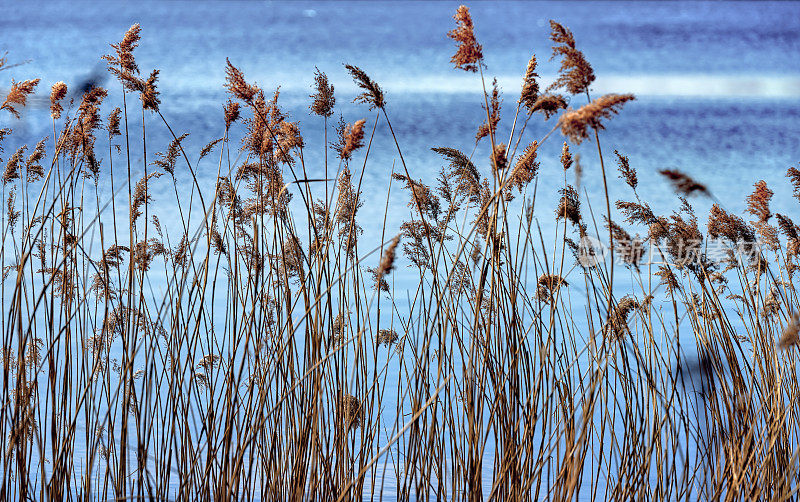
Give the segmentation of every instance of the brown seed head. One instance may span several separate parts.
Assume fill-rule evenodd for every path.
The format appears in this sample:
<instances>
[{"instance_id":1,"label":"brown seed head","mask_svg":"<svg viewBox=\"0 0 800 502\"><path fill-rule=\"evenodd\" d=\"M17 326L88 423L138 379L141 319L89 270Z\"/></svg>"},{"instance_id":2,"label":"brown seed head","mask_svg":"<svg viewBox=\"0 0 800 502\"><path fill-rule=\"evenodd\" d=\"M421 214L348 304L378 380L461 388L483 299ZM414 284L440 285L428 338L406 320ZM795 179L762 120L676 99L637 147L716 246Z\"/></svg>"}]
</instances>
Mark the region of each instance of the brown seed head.
<instances>
[{"instance_id":1,"label":"brown seed head","mask_svg":"<svg viewBox=\"0 0 800 502\"><path fill-rule=\"evenodd\" d=\"M581 51L577 50L572 32L557 22L551 20L551 40L556 44L553 48L553 58L560 56L562 60L558 79L548 87L548 90L563 88L573 95L586 92L590 84L596 79L592 68Z\"/></svg>"},{"instance_id":2,"label":"brown seed head","mask_svg":"<svg viewBox=\"0 0 800 502\"><path fill-rule=\"evenodd\" d=\"M615 251L625 264L638 270L640 262L645 252L642 241L639 236L633 237L625 230L614 221L608 220L607 225L613 237L613 245Z\"/></svg>"},{"instance_id":3,"label":"brown seed head","mask_svg":"<svg viewBox=\"0 0 800 502\"><path fill-rule=\"evenodd\" d=\"M800 313L796 312L791 317L787 325L784 329L778 344L779 348L783 349L787 349L794 346L800 345L800 337L798 333L800 330Z\"/></svg>"},{"instance_id":4,"label":"brown seed head","mask_svg":"<svg viewBox=\"0 0 800 502\"><path fill-rule=\"evenodd\" d=\"M224 118L226 126L226 130L229 129L231 124L235 122L239 118L240 114L240 106L238 102L234 102L229 99L224 107Z\"/></svg>"},{"instance_id":5,"label":"brown seed head","mask_svg":"<svg viewBox=\"0 0 800 502\"><path fill-rule=\"evenodd\" d=\"M20 178L20 174L24 153L28 146L23 145L12 155L7 162L5 168L2 178L4 185L12 181Z\"/></svg>"},{"instance_id":6,"label":"brown seed head","mask_svg":"<svg viewBox=\"0 0 800 502\"><path fill-rule=\"evenodd\" d=\"M231 64L230 59L226 59L226 79L225 88L235 97L248 104L252 104L254 98L257 94L259 90L258 87L248 84L245 79L243 72Z\"/></svg>"},{"instance_id":7,"label":"brown seed head","mask_svg":"<svg viewBox=\"0 0 800 502\"><path fill-rule=\"evenodd\" d=\"M0 110L8 110L15 118L20 119L20 114L16 107L23 107L26 105L27 97L33 93L40 80L38 79L27 80L20 82L16 82L12 80L12 85L10 90L6 97L5 101L0 106Z\"/></svg>"},{"instance_id":8,"label":"brown seed head","mask_svg":"<svg viewBox=\"0 0 800 502\"><path fill-rule=\"evenodd\" d=\"M793 187L793 196L799 200L800 200L800 170L794 167L790 167L787 171L786 175L789 179Z\"/></svg>"},{"instance_id":9,"label":"brown seed head","mask_svg":"<svg viewBox=\"0 0 800 502\"><path fill-rule=\"evenodd\" d=\"M538 143L535 141L528 145L519 158L512 171L509 180L509 188L517 188L520 193L524 187L528 185L535 177L541 164L537 161Z\"/></svg>"},{"instance_id":10,"label":"brown seed head","mask_svg":"<svg viewBox=\"0 0 800 502\"><path fill-rule=\"evenodd\" d=\"M45 175L44 169L39 162L45 157L45 142L47 139L46 137L38 142L34 150L27 160L25 166L27 182L32 183L37 181Z\"/></svg>"},{"instance_id":11,"label":"brown seed head","mask_svg":"<svg viewBox=\"0 0 800 502\"><path fill-rule=\"evenodd\" d=\"M519 103L526 107L531 114L534 110L534 106L536 103L539 96L539 85L536 80L539 76L536 72L537 61L535 55L533 55L528 63L525 74Z\"/></svg>"},{"instance_id":12,"label":"brown seed head","mask_svg":"<svg viewBox=\"0 0 800 502\"><path fill-rule=\"evenodd\" d=\"M567 185L564 189L560 189L561 197L556 211L557 221L564 217L575 225L579 225L581 220L580 205L579 196L577 192L571 185Z\"/></svg>"},{"instance_id":13,"label":"brown seed head","mask_svg":"<svg viewBox=\"0 0 800 502\"><path fill-rule=\"evenodd\" d=\"M383 256L378 269L380 276L383 277L391 272L394 268L396 249L400 241L400 235L396 235L387 248Z\"/></svg>"},{"instance_id":14,"label":"brown seed head","mask_svg":"<svg viewBox=\"0 0 800 502\"><path fill-rule=\"evenodd\" d=\"M769 203L774 193L773 191L768 188L766 183L763 179L754 184L755 189L752 194L748 195L746 199L747 205L747 211L758 218L758 222L765 224L772 215L769 208Z\"/></svg>"},{"instance_id":15,"label":"brown seed head","mask_svg":"<svg viewBox=\"0 0 800 502\"><path fill-rule=\"evenodd\" d=\"M325 117L330 117L333 113L333 109L335 104L334 89L333 85L329 84L326 74L321 72L316 67L315 72L315 88L316 92L310 96L313 100L310 108L311 112L317 115Z\"/></svg>"},{"instance_id":16,"label":"brown seed head","mask_svg":"<svg viewBox=\"0 0 800 502\"><path fill-rule=\"evenodd\" d=\"M50 103L51 117L55 120L59 119L63 110L63 108L60 102L67 95L67 85L63 82L59 81L51 86Z\"/></svg>"},{"instance_id":17,"label":"brown seed head","mask_svg":"<svg viewBox=\"0 0 800 502\"><path fill-rule=\"evenodd\" d=\"M388 347L395 343L398 339L398 335L395 330L387 329L381 329L378 333L376 337L376 343L379 345L383 345Z\"/></svg>"},{"instance_id":18,"label":"brown seed head","mask_svg":"<svg viewBox=\"0 0 800 502\"><path fill-rule=\"evenodd\" d=\"M618 167L620 174L620 178L624 180L633 190L636 190L638 183L637 173L635 169L630 167L628 158L615 150L614 152L617 157L618 163Z\"/></svg>"},{"instance_id":19,"label":"brown seed head","mask_svg":"<svg viewBox=\"0 0 800 502\"><path fill-rule=\"evenodd\" d=\"M333 146L334 150L338 152L339 158L345 161L349 161L356 150L364 146L363 140L364 138L364 131L365 119L361 119L352 124L347 124L340 122L337 131L339 137L337 141Z\"/></svg>"},{"instance_id":20,"label":"brown seed head","mask_svg":"<svg viewBox=\"0 0 800 502\"><path fill-rule=\"evenodd\" d=\"M545 303L550 303L555 297L562 286L567 287L569 285L563 277L557 274L543 274L538 278L537 285L537 298L538 298Z\"/></svg>"},{"instance_id":21,"label":"brown seed head","mask_svg":"<svg viewBox=\"0 0 800 502\"><path fill-rule=\"evenodd\" d=\"M150 180L162 176L163 172L151 172L137 182L134 188L131 211L131 224L135 223L135 222L141 214L140 208L149 202L152 198L149 192L148 185Z\"/></svg>"},{"instance_id":22,"label":"brown seed head","mask_svg":"<svg viewBox=\"0 0 800 502\"><path fill-rule=\"evenodd\" d=\"M630 329L627 324L629 314L635 309L641 306L634 297L626 296L619 301L610 314L607 322L604 327L604 333L610 336L614 339L618 340L630 333Z\"/></svg>"},{"instance_id":23,"label":"brown seed head","mask_svg":"<svg viewBox=\"0 0 800 502\"><path fill-rule=\"evenodd\" d=\"M545 116L545 120L547 120L554 115L558 113L558 111L567 107L567 103L563 96L556 94L544 94L539 96L530 111L533 112L540 112Z\"/></svg>"},{"instance_id":24,"label":"brown seed head","mask_svg":"<svg viewBox=\"0 0 800 502\"><path fill-rule=\"evenodd\" d=\"M733 243L751 243L755 241L755 236L753 230L747 225L743 219L735 215L728 213L717 204L713 204L708 219L708 229L709 235L713 238L723 237Z\"/></svg>"},{"instance_id":25,"label":"brown seed head","mask_svg":"<svg viewBox=\"0 0 800 502\"><path fill-rule=\"evenodd\" d=\"M706 186L695 181L687 175L677 170L660 170L659 173L666 177L673 185L676 192L685 196L691 195L696 192L707 195L711 195L710 194Z\"/></svg>"},{"instance_id":26,"label":"brown seed head","mask_svg":"<svg viewBox=\"0 0 800 502\"><path fill-rule=\"evenodd\" d=\"M409 178L402 174L398 173L393 173L392 178L405 183L404 187L411 192L411 200L407 206L415 208L421 215L427 214L428 217L435 220L438 216L441 208L440 200L429 187L420 181Z\"/></svg>"},{"instance_id":27,"label":"brown seed head","mask_svg":"<svg viewBox=\"0 0 800 502\"><path fill-rule=\"evenodd\" d=\"M574 144L580 144L582 140L588 138L588 129L592 129L596 130L605 129L600 119L607 119L613 114L618 113L620 108L627 102L635 99L632 94L607 94L576 110L567 110L559 119L559 124L562 134L568 137Z\"/></svg>"},{"instance_id":28,"label":"brown seed head","mask_svg":"<svg viewBox=\"0 0 800 502\"><path fill-rule=\"evenodd\" d=\"M133 74L138 73L138 69L133 55L133 51L138 45L141 29L137 22L129 28L120 43L110 45L116 52L116 56L108 55L102 57L112 66L117 66L115 73L119 76L119 72Z\"/></svg>"},{"instance_id":29,"label":"brown seed head","mask_svg":"<svg viewBox=\"0 0 800 502\"><path fill-rule=\"evenodd\" d=\"M161 168L172 176L174 176L175 163L181 151L181 143L189 134L185 133L170 142L166 152L160 152L156 153L156 158L152 164Z\"/></svg>"},{"instance_id":30,"label":"brown seed head","mask_svg":"<svg viewBox=\"0 0 800 502\"><path fill-rule=\"evenodd\" d=\"M340 405L342 420L342 425L345 430L353 430L359 428L364 420L362 406L358 398L355 396L347 394L341 400Z\"/></svg>"},{"instance_id":31,"label":"brown seed head","mask_svg":"<svg viewBox=\"0 0 800 502\"><path fill-rule=\"evenodd\" d=\"M616 208L625 215L625 221L634 224L641 224L650 225L658 223L657 219L647 203L628 202L619 200L615 203Z\"/></svg>"},{"instance_id":32,"label":"brown seed head","mask_svg":"<svg viewBox=\"0 0 800 502\"><path fill-rule=\"evenodd\" d=\"M382 109L385 105L385 99L382 91L379 85L375 82L362 70L357 66L345 64L346 68L356 83L364 92L355 98L353 102L358 102L368 104L370 110L377 108Z\"/></svg>"},{"instance_id":33,"label":"brown seed head","mask_svg":"<svg viewBox=\"0 0 800 502\"><path fill-rule=\"evenodd\" d=\"M483 63L482 47L477 41L474 32L473 22L468 7L461 5L458 8L454 17L457 27L447 33L447 36L455 41L458 45L456 52L452 57L451 61L456 67L466 71L477 72L479 68Z\"/></svg>"},{"instance_id":34,"label":"brown seed head","mask_svg":"<svg viewBox=\"0 0 800 502\"><path fill-rule=\"evenodd\" d=\"M573 159L568 146L567 142L565 141L562 147L562 151L560 161L561 159L562 168L566 171L571 167L573 163Z\"/></svg>"},{"instance_id":35,"label":"brown seed head","mask_svg":"<svg viewBox=\"0 0 800 502\"><path fill-rule=\"evenodd\" d=\"M497 83L497 79L495 78L492 83L493 90L489 104L489 109L487 112L487 118L480 126L476 135L476 143L481 139L495 133L500 119L500 112L501 106L500 91Z\"/></svg>"},{"instance_id":36,"label":"brown seed head","mask_svg":"<svg viewBox=\"0 0 800 502\"><path fill-rule=\"evenodd\" d=\"M121 135L120 126L121 113L121 109L117 106L109 115L107 121L107 130L110 137L118 136Z\"/></svg>"},{"instance_id":37,"label":"brown seed head","mask_svg":"<svg viewBox=\"0 0 800 502\"><path fill-rule=\"evenodd\" d=\"M504 171L508 166L508 162L506 154L506 144L500 143L495 145L491 160L493 170L499 172Z\"/></svg>"}]
</instances>

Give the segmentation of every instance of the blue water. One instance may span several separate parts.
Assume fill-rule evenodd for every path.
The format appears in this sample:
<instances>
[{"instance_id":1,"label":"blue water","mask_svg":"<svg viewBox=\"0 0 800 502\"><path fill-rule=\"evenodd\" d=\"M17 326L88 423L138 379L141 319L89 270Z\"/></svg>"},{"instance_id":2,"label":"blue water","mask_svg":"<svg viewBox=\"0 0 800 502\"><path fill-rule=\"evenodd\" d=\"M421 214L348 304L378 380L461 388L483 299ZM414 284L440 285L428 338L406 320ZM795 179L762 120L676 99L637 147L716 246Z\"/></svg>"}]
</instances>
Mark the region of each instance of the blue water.
<instances>
[{"instance_id":1,"label":"blue water","mask_svg":"<svg viewBox=\"0 0 800 502\"><path fill-rule=\"evenodd\" d=\"M476 128L483 119L480 77L452 69L453 43L443 35L454 25L451 17L458 2L253 2L79 3L21 2L4 6L0 26L0 54L7 51L9 64L25 63L0 73L0 88L8 88L11 79L42 78L41 92L60 79L73 86L102 69L99 60L135 21L142 25L142 41L135 54L141 70L160 69L161 111L178 133L192 132L184 144L191 153L224 133L221 108L227 98L222 87L226 56L267 91L281 85L281 101L292 120L299 120L308 147L304 153L311 177L322 174L322 122L307 113L315 66L328 73L337 90L337 109L349 123L364 117L370 130L377 115L351 102L356 90L341 65L346 62L360 66L386 90L387 109L412 175L432 182L442 162L429 148L448 145L470 153ZM660 168L679 168L705 184L727 208L740 213L753 182L763 178L776 193L772 209L798 219L796 202L783 175L800 156L800 2L646 2L476 2L471 9L478 39L483 44L488 77L497 76L505 94L505 112L498 135L507 138L520 77L531 54L537 54L544 85L557 73L557 62L549 61L548 19L555 19L570 27L598 77L592 92L636 92L638 99L611 120L600 138L607 156L619 148L639 171L640 194L659 213L669 213L678 204L657 173ZM365 207L360 217L365 243L378 241L389 175L399 159L385 123L381 118L364 178ZM563 180L558 160L562 139L554 134L542 148L536 215L543 222L550 222ZM0 113L0 127L9 125L17 131L9 141L32 143L52 132L48 113L33 106L18 122ZM604 204L595 145L588 142L574 149L584 168L582 188L595 209ZM396 230L407 215L407 195L395 191L391 198L387 233ZM162 151L171 138L161 123L152 119L148 150ZM165 185L155 191L154 211L168 223L172 188ZM523 144L544 135L553 126L537 118L530 123ZM199 166L200 183L212 184L217 174L216 162L209 161ZM631 198L623 183L611 183L612 198ZM474 155L482 169L489 168L485 144ZM709 200L692 200L701 215L708 209ZM233 128L234 139L241 135L240 125ZM188 181L187 173L178 172L179 180ZM101 174L101 188L109 188Z\"/></svg>"},{"instance_id":2,"label":"blue water","mask_svg":"<svg viewBox=\"0 0 800 502\"><path fill-rule=\"evenodd\" d=\"M223 133L220 108L226 97L223 89L225 57L241 68L249 79L269 90L281 85L281 101L293 120L299 120L308 145L320 145L323 125L306 110L315 66L328 73L336 88L339 110L347 121L366 118L370 127L376 115L349 102L356 91L341 65L345 62L359 65L386 89L389 111L413 174L431 180L442 163L428 148L445 145L471 151L473 131L483 119L480 98L481 84L475 75L454 70L449 62L454 44L443 35L452 28L455 3L281 2L205 3L75 3L25 2L6 6L1 22L0 52L8 51L9 63L28 62L1 73L0 87L7 87L10 78L41 77L43 91L59 79L73 85L103 71L99 59L133 22L141 23L143 39L135 55L142 71L159 68L163 115L182 132L192 132L186 144L195 151ZM618 147L639 171L647 200L672 204L654 173L664 167L680 167L710 185L732 209L741 209L744 193L729 194L727 182L738 188L764 177L777 192L782 186L781 173L797 159L800 104L800 2L671 2L667 4L620 2L480 2L470 8L488 65L487 77L498 76L505 95L505 113L499 136L507 136L520 77L531 54L537 55L544 84L556 74L557 62L549 61L548 19L555 19L570 27L598 76L594 92L636 92L639 98L611 122L603 138L608 154ZM381 122L365 180L368 194L385 192L386 176L396 156ZM540 156L544 160L539 192L554 195L560 176L553 160L562 140L554 136ZM21 126L34 141L50 132L49 116L30 112ZM584 161L586 182L597 176L595 148L587 142L577 149ZM536 119L528 129L526 142L540 136L551 126ZM321 159L321 149L306 148L310 169ZM162 143L151 139L151 150L162 150L170 138L164 135ZM591 198L597 184L587 183ZM151 131L160 134L156 120Z\"/></svg>"}]
</instances>

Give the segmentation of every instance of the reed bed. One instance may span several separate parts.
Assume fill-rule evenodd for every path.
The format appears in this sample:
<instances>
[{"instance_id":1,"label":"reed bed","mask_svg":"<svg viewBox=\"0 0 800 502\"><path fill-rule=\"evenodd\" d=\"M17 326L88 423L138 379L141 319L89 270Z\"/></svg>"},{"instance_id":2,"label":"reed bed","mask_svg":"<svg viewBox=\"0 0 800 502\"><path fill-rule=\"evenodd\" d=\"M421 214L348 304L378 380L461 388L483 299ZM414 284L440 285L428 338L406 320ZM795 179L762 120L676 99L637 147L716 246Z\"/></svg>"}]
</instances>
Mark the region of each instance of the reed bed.
<instances>
[{"instance_id":1,"label":"reed bed","mask_svg":"<svg viewBox=\"0 0 800 502\"><path fill-rule=\"evenodd\" d=\"M502 93L483 76L487 66L467 7L455 12L453 67L473 74L482 91L486 120L462 145L430 145L443 161L438 180L423 180L406 162L391 120L391 98L358 66L346 65L365 115L335 122L336 96L326 74L317 70L308 109L326 127L324 145L306 145L300 129L281 109L279 95L256 86L231 60L227 63L221 136L198 152L185 151L185 134L162 115L157 70L140 70L134 55L142 33L135 24L103 59L116 82L69 100L66 83L54 83L50 90L52 135L33 146L3 150L2 215L2 478L0 500L40 500L430 500L793 500L797 491L800 423L798 296L792 282L800 243L800 227L768 207L773 193L762 180L747 197L747 222L716 201L703 229L689 197L713 197L713 191L678 170L661 173L677 192L674 213L658 215L639 197L637 171L622 152L603 152L602 128L635 97L629 94L591 95L594 72L569 29L551 21L553 57L562 63L557 81L541 90L535 55L522 73L522 92L504 118L511 135L500 137ZM410 217L398 229L382 225L380 241L364 242L362 183L378 124L388 126L398 162L386 175L387 191L402 191ZM535 205L539 147L564 136L560 163L565 175L556 208ZM594 142L601 172L582 174L604 185L604 207L594 209L566 175L581 167L570 145ZM12 125L42 81L14 82L1 108L0 148L13 143ZM307 166L303 151L324 148L324 166ZM550 132L536 139L525 128L533 120L548 121ZM608 186L625 183L628 199L611 201ZM790 167L786 175L800 200L800 170ZM216 183L207 187L196 174L216 167ZM122 107L111 109L102 103L112 92L121 96ZM153 141L165 129L173 138L168 145ZM155 193L170 214L155 214Z\"/></svg>"}]
</instances>

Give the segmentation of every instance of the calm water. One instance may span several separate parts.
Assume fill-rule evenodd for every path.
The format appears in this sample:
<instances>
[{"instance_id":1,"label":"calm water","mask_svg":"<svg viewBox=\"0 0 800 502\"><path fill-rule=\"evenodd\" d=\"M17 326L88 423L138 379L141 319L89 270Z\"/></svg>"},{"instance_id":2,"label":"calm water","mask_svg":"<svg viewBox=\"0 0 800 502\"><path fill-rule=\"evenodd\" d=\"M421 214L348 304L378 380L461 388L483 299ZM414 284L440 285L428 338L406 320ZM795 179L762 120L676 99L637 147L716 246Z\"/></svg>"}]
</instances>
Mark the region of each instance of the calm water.
<instances>
[{"instance_id":1,"label":"calm water","mask_svg":"<svg viewBox=\"0 0 800 502\"><path fill-rule=\"evenodd\" d=\"M134 21L141 24L143 38L136 55L141 70L160 69L161 110L178 133L192 132L185 144L195 151L224 132L220 108L226 97L222 88L226 56L266 90L281 86L281 99L292 120L300 120L308 148L305 154L312 178L322 169L322 123L308 114L308 99L315 66L328 73L336 88L338 108L349 123L363 117L371 127L376 114L350 102L355 90L340 63L357 64L386 90L389 113L412 175L432 181L442 163L429 147L450 146L471 152L475 130L483 119L480 78L451 68L452 44L444 35L451 28L456 2L369 3L365 2L85 3L21 2L4 6L0 26L0 53L8 51L9 63L28 62L0 74L0 87L7 88L11 79L41 77L43 90L59 79L73 86L103 69L98 60ZM753 182L763 178L776 193L772 209L797 219L797 207L783 175L800 157L800 4L791 2L759 3L505 2L479 2L471 6L477 37L484 47L489 77L496 75L505 93L506 116L500 123L501 137L508 134L519 81L530 55L536 53L545 84L557 71L556 63L549 61L548 19L555 19L570 27L598 76L593 92L635 92L638 98L613 119L602 136L604 152L622 151L639 171L641 196L658 212L670 212L677 202L656 173L659 168L680 168L706 184L729 209L740 212ZM386 188L396 153L384 123L380 122L364 179L365 207L361 217L366 242L375 242L380 231ZM536 212L542 223L551 221L562 174L557 164L561 138L553 137L543 146ZM0 115L0 126L12 125L19 134L12 140L33 143L51 132L49 115L42 110L29 110L21 122L11 122L7 114ZM602 204L596 149L588 142L575 150L582 155L584 188L595 208ZM393 195L388 229L396 229L407 214L405 194ZM149 150L163 150L171 138L163 127L153 119ZM528 142L541 136L553 125L534 120L526 133ZM200 167L200 178L211 186L217 174L214 161ZM156 192L155 213L167 221L166 207L158 208L159 200L172 200L166 187L161 198ZM611 188L613 198L630 196L619 184ZM475 158L488 167L488 151L478 149ZM706 213L708 202L696 200L698 213Z\"/></svg>"}]
</instances>

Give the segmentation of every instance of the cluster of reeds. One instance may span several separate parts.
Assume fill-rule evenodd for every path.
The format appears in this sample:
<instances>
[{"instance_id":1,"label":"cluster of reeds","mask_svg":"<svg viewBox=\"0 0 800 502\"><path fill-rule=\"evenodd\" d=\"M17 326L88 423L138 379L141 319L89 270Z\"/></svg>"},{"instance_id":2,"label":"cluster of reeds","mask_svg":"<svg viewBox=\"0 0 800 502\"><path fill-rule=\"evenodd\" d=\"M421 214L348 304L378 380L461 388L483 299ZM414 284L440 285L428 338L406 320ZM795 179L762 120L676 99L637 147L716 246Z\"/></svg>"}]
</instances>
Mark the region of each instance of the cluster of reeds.
<instances>
[{"instance_id":1,"label":"cluster of reeds","mask_svg":"<svg viewBox=\"0 0 800 502\"><path fill-rule=\"evenodd\" d=\"M636 168L616 151L621 180L630 188L630 199L611 203L600 132L632 94L589 95L595 72L568 29L551 21L553 56L562 62L558 79L542 93L533 56L525 70L508 137L500 139L501 97L496 83L487 91L483 75L486 63L466 6L455 14L456 68L480 74L486 120L464 145L482 145L468 154L452 146L433 146L444 164L434 186L408 168L389 116L390 97L359 67L347 65L367 115L329 124L337 102L327 76L318 70L308 109L325 124L324 172L309 172L301 128L282 110L278 93L260 88L229 60L221 135L196 153L184 150L185 137L162 113L155 69L143 76L134 55L141 31L135 24L105 58L118 90L95 87L70 101L63 81L51 87L52 137L4 151L15 140L9 128L0 129L3 174L2 401L0 434L3 438L1 499L310 500L392 499L599 500L793 499L800 457L798 296L792 282L800 248L800 228L786 215L770 213L771 191L762 180L747 199L750 223L715 204L703 230L688 195L712 196L710 189L677 171L662 172L680 194L676 212L657 216L639 196ZM398 229L383 227L381 242L364 242L361 225L362 182L378 123L388 126L400 163L386 175L387 186L405 192L410 216ZM558 130L566 137L559 161L565 174L556 209L540 212L556 231L552 246L545 245L534 205L539 148ZM601 171L587 174L605 186L605 209L600 222L566 172L581 168L570 147L588 139L595 143ZM40 81L13 82L0 111L11 125ZM543 138L524 134L536 111L554 126ZM173 139L152 156L154 129L167 131ZM216 168L216 184L205 187L195 173ZM120 94L122 107L109 110L103 103L112 91ZM415 281L417 289L398 291L394 278ZM800 195L800 169L786 173ZM710 254L709 242L720 243L720 257Z\"/></svg>"}]
</instances>

